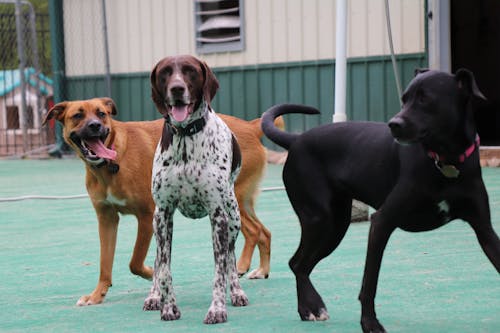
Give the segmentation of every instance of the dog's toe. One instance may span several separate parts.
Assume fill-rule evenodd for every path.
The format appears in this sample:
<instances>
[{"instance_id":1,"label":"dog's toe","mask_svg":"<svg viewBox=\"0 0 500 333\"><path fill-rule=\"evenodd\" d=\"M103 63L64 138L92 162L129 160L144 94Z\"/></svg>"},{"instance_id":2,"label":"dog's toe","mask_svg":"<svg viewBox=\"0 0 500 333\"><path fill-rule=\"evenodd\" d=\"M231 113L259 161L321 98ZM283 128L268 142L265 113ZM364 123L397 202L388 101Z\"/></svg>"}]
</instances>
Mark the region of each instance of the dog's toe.
<instances>
[{"instance_id":1,"label":"dog's toe","mask_svg":"<svg viewBox=\"0 0 500 333\"><path fill-rule=\"evenodd\" d=\"M302 320L307 321L325 321L329 319L330 318L326 308L320 308L316 313L310 312L305 313L307 314L300 314Z\"/></svg>"},{"instance_id":2,"label":"dog's toe","mask_svg":"<svg viewBox=\"0 0 500 333\"><path fill-rule=\"evenodd\" d=\"M82 296L77 302L76 305L79 306L87 306L99 304L103 302L104 297L103 297L99 299L95 299L90 295L84 295L86 296Z\"/></svg>"},{"instance_id":3,"label":"dog's toe","mask_svg":"<svg viewBox=\"0 0 500 333\"><path fill-rule=\"evenodd\" d=\"M259 268L254 270L248 274L248 279L266 279L270 276L269 275L268 273L264 273L262 269Z\"/></svg>"},{"instance_id":4,"label":"dog's toe","mask_svg":"<svg viewBox=\"0 0 500 333\"><path fill-rule=\"evenodd\" d=\"M161 320L169 321L174 320L176 320L180 318L181 314L176 304L164 304L162 309L161 310Z\"/></svg>"},{"instance_id":5,"label":"dog's toe","mask_svg":"<svg viewBox=\"0 0 500 333\"><path fill-rule=\"evenodd\" d=\"M221 307L216 308L211 306L207 313L203 322L206 324L212 324L223 323L227 321L227 312L225 308Z\"/></svg>"},{"instance_id":6,"label":"dog's toe","mask_svg":"<svg viewBox=\"0 0 500 333\"><path fill-rule=\"evenodd\" d=\"M246 295L243 291L238 292L240 293L235 293L231 295L231 301L233 306L247 306L249 303L248 297Z\"/></svg>"},{"instance_id":7,"label":"dog's toe","mask_svg":"<svg viewBox=\"0 0 500 333\"><path fill-rule=\"evenodd\" d=\"M245 275L248 271L248 269L246 270L238 270L238 277L240 278Z\"/></svg>"},{"instance_id":8,"label":"dog's toe","mask_svg":"<svg viewBox=\"0 0 500 333\"><path fill-rule=\"evenodd\" d=\"M148 296L144 302L143 309L145 311L155 311L160 310L160 297L154 296Z\"/></svg>"}]
</instances>

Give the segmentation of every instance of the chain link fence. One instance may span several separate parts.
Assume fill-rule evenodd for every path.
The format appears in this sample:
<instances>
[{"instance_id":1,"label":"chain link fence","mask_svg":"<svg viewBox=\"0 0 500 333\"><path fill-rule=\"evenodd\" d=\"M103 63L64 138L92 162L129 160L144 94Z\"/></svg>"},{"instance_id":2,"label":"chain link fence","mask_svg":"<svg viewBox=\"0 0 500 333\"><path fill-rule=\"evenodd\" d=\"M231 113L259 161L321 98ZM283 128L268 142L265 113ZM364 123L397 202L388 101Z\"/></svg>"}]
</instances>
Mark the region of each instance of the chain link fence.
<instances>
[{"instance_id":1,"label":"chain link fence","mask_svg":"<svg viewBox=\"0 0 500 333\"><path fill-rule=\"evenodd\" d=\"M31 3L27 1L11 0L0 0L0 39L1 43L0 54L0 156L24 156L30 154L36 154L54 141L53 132L41 126L43 114L51 102L53 94L53 83L51 78L50 53L50 44L45 42L50 40L49 31L49 20L48 13L36 13Z\"/></svg>"}]
</instances>

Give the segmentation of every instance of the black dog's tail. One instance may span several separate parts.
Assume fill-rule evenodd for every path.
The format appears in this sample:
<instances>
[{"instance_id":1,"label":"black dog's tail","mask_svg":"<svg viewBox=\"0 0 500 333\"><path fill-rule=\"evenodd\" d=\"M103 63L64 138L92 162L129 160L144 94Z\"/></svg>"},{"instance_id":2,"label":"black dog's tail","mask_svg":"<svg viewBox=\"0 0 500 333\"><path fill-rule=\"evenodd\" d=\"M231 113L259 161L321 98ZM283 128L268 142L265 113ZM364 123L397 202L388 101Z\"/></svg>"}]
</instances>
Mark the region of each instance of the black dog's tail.
<instances>
[{"instance_id":1,"label":"black dog's tail","mask_svg":"<svg viewBox=\"0 0 500 333\"><path fill-rule=\"evenodd\" d=\"M280 104L272 107L263 113L261 126L264 133L270 140L282 147L288 150L291 145L296 139L301 134L288 133L281 130L274 126L274 119L284 114L294 113L309 114L319 114L320 112L318 109L311 107L303 105L293 104Z\"/></svg>"}]
</instances>

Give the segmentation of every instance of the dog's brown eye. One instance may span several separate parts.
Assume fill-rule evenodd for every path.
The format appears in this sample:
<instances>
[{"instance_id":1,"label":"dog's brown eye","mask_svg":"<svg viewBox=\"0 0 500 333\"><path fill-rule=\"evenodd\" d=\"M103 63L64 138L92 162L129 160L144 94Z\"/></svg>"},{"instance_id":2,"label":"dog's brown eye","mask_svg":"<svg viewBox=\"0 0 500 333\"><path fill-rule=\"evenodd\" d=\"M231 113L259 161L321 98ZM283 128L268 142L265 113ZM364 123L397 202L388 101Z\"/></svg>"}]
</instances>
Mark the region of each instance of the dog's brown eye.
<instances>
[{"instance_id":1,"label":"dog's brown eye","mask_svg":"<svg viewBox=\"0 0 500 333\"><path fill-rule=\"evenodd\" d=\"M100 118L104 118L106 117L106 113L102 111L99 110L97 113L97 116Z\"/></svg>"},{"instance_id":2,"label":"dog's brown eye","mask_svg":"<svg viewBox=\"0 0 500 333\"><path fill-rule=\"evenodd\" d=\"M74 120L79 120L83 118L83 113L77 113L73 115L72 118Z\"/></svg>"},{"instance_id":3,"label":"dog's brown eye","mask_svg":"<svg viewBox=\"0 0 500 333\"><path fill-rule=\"evenodd\" d=\"M196 75L196 69L194 67L190 66L184 66L182 69L183 74L189 76L193 77L192 76Z\"/></svg>"}]
</instances>

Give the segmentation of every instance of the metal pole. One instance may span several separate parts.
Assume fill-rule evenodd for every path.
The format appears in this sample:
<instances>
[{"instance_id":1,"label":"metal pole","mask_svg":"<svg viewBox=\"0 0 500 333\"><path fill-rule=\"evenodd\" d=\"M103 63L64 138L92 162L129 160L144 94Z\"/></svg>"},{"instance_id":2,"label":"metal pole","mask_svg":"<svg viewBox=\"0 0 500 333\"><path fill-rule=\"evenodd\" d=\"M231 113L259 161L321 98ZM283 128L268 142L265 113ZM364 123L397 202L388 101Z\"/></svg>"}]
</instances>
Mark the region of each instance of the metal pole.
<instances>
[{"instance_id":1,"label":"metal pole","mask_svg":"<svg viewBox=\"0 0 500 333\"><path fill-rule=\"evenodd\" d=\"M397 90L400 104L402 104L402 90L395 55L393 44L392 31L390 20L389 0L385 0L385 8L387 27L388 38L391 56L391 60L392 62L394 75L396 83Z\"/></svg>"},{"instance_id":2,"label":"metal pole","mask_svg":"<svg viewBox=\"0 0 500 333\"><path fill-rule=\"evenodd\" d=\"M102 6L102 17L103 31L104 41L105 63L106 78L107 96L111 98L111 76L110 69L109 50L108 35L107 30L107 26L106 9L105 0L101 0Z\"/></svg>"},{"instance_id":3,"label":"metal pole","mask_svg":"<svg viewBox=\"0 0 500 333\"><path fill-rule=\"evenodd\" d=\"M333 122L337 122L346 121L347 118L346 113L346 57L347 13L347 0L337 0L336 13L336 47L335 70L335 104L334 109Z\"/></svg>"},{"instance_id":4,"label":"metal pole","mask_svg":"<svg viewBox=\"0 0 500 333\"><path fill-rule=\"evenodd\" d=\"M63 13L62 0L49 0L50 26L50 30L52 57L53 86L54 102L58 103L66 99L66 94L64 89L65 71L64 37L63 22ZM48 152L50 156L61 157L64 150L65 144L62 134L63 130L61 122L56 122L55 127L55 146Z\"/></svg>"},{"instance_id":5,"label":"metal pole","mask_svg":"<svg viewBox=\"0 0 500 333\"><path fill-rule=\"evenodd\" d=\"M38 50L37 39L36 33L35 12L33 7L30 2L24 0L24 4L28 5L29 11L29 16L31 35L31 39L33 55L33 66L35 70L35 87L37 98L36 104L38 119L41 120L42 118L42 98L40 82L40 71ZM44 145L46 142L46 135L40 135L41 143Z\"/></svg>"},{"instance_id":6,"label":"metal pole","mask_svg":"<svg viewBox=\"0 0 500 333\"><path fill-rule=\"evenodd\" d=\"M27 122L27 108L26 97L25 74L25 67L26 61L24 53L24 42L23 33L22 26L23 28L22 19L22 5L21 0L16 0L15 8L16 28L17 40L17 44L19 60L19 66L21 89L21 109L22 117L20 117L20 125L22 130L23 142L23 152L28 151L28 136L26 124Z\"/></svg>"}]
</instances>

